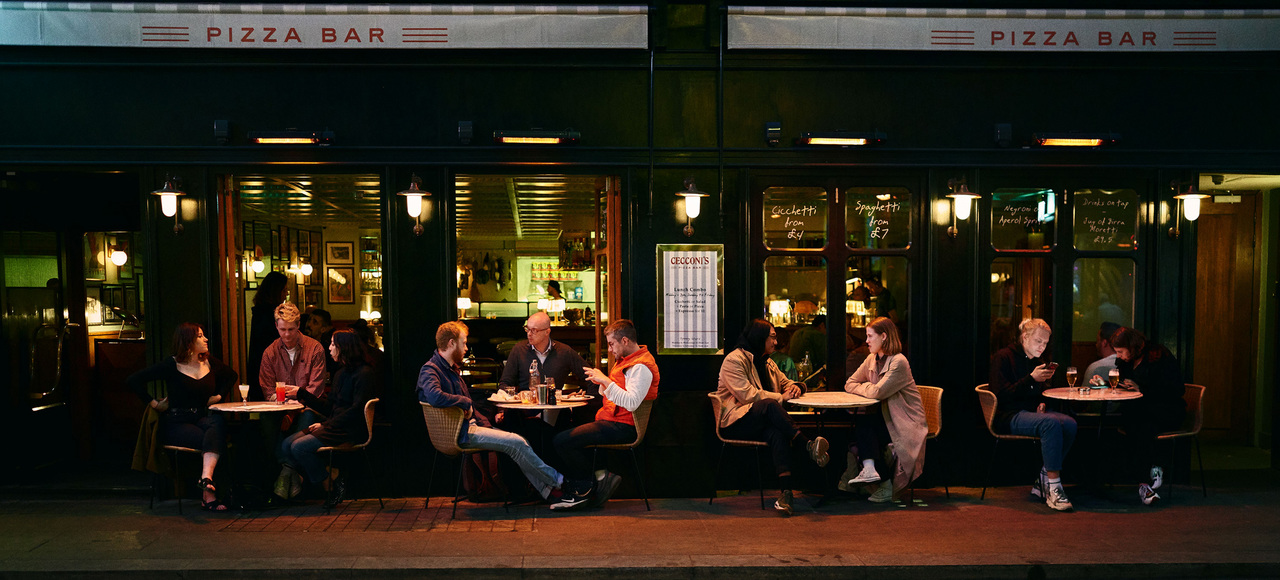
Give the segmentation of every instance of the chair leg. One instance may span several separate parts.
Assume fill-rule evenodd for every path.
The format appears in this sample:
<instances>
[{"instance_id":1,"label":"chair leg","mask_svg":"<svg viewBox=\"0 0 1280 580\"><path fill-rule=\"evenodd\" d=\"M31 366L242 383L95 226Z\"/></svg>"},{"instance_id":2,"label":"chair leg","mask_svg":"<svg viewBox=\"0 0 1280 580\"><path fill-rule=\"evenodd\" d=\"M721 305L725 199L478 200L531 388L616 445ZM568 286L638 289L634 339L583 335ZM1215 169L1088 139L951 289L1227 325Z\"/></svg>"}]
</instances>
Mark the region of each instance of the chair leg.
<instances>
[{"instance_id":1,"label":"chair leg","mask_svg":"<svg viewBox=\"0 0 1280 580\"><path fill-rule=\"evenodd\" d=\"M645 502L647 511L652 511L647 497L647 492L644 483L644 477L639 464L635 447L631 447L631 453L634 467L635 467L643 498Z\"/></svg>"},{"instance_id":2,"label":"chair leg","mask_svg":"<svg viewBox=\"0 0 1280 580\"><path fill-rule=\"evenodd\" d=\"M1207 487L1205 481L1205 476L1206 474L1203 465L1203 461L1199 444L1198 435L1193 436L1193 441L1195 442L1197 458L1201 475L1202 491L1203 497L1207 498Z\"/></svg>"},{"instance_id":3,"label":"chair leg","mask_svg":"<svg viewBox=\"0 0 1280 580\"><path fill-rule=\"evenodd\" d=\"M761 447L754 447L757 466L756 472L758 480L758 487L761 503L761 510L767 510L767 505L765 501L763 486L763 478L762 463L760 458L761 454Z\"/></svg>"},{"instance_id":4,"label":"chair leg","mask_svg":"<svg viewBox=\"0 0 1280 580\"><path fill-rule=\"evenodd\" d=\"M456 517L457 504L459 503L459 497L463 476L463 472L465 468L466 452L459 455L460 460L459 462L457 482L455 488L455 493L453 497L453 506L451 519L455 519Z\"/></svg>"},{"instance_id":5,"label":"chair leg","mask_svg":"<svg viewBox=\"0 0 1280 580\"><path fill-rule=\"evenodd\" d=\"M722 442L722 446L719 454L715 469L713 472L713 477L711 489L709 497L709 505L712 505L717 492L718 475L725 449L728 445Z\"/></svg>"},{"instance_id":6,"label":"chair leg","mask_svg":"<svg viewBox=\"0 0 1280 580\"><path fill-rule=\"evenodd\" d=\"M376 479L378 479L376 473L374 473L372 460L366 447L362 452L364 456L366 464L366 473ZM383 495L380 482L375 480L374 484L380 505L380 509L385 509L385 505L383 501Z\"/></svg>"},{"instance_id":7,"label":"chair leg","mask_svg":"<svg viewBox=\"0 0 1280 580\"><path fill-rule=\"evenodd\" d=\"M325 506L329 505L332 498L334 485L336 480L329 482L329 486L326 492L326 497ZM334 453L330 451L327 474L331 479L332 477L333 463ZM326 515L330 512L332 508L326 508Z\"/></svg>"},{"instance_id":8,"label":"chair leg","mask_svg":"<svg viewBox=\"0 0 1280 580\"><path fill-rule=\"evenodd\" d=\"M999 439L997 438L994 443L990 458L988 467L980 500L985 500L985 493L990 481L990 475L998 447Z\"/></svg>"},{"instance_id":9,"label":"chair leg","mask_svg":"<svg viewBox=\"0 0 1280 580\"><path fill-rule=\"evenodd\" d=\"M149 499L149 510L153 510L155 500L158 494L158 480L160 476L158 472L153 472L153 476L151 479L151 493Z\"/></svg>"},{"instance_id":10,"label":"chair leg","mask_svg":"<svg viewBox=\"0 0 1280 580\"><path fill-rule=\"evenodd\" d=\"M439 453L432 449L432 463L428 478L428 486L426 492L426 498L424 502L424 509L428 509L430 501L431 495L432 480L434 477L435 466Z\"/></svg>"}]
</instances>

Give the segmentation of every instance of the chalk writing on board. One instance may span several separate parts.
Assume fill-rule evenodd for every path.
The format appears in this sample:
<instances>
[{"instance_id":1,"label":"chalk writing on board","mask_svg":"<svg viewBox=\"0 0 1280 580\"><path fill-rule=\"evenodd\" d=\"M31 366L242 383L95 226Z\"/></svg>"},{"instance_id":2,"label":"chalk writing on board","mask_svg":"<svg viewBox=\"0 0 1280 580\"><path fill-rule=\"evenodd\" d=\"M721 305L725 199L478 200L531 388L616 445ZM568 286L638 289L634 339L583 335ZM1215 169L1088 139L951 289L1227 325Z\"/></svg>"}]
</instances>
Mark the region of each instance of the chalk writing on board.
<instances>
[{"instance_id":1,"label":"chalk writing on board","mask_svg":"<svg viewBox=\"0 0 1280 580\"><path fill-rule=\"evenodd\" d=\"M902 206L901 202L889 201L866 203L860 200L855 200L854 211L868 218L871 230L868 236L872 239L886 239L889 233L889 216L881 216L875 215L895 212L901 210Z\"/></svg>"},{"instance_id":2,"label":"chalk writing on board","mask_svg":"<svg viewBox=\"0 0 1280 580\"><path fill-rule=\"evenodd\" d=\"M778 216L784 219L783 229L789 230L786 236L789 239L799 240L803 238L806 225L804 218L811 217L818 215L818 207L814 205L806 205L792 204L790 205L774 205L771 209L773 216Z\"/></svg>"},{"instance_id":3,"label":"chalk writing on board","mask_svg":"<svg viewBox=\"0 0 1280 580\"><path fill-rule=\"evenodd\" d=\"M997 225L1001 226L1016 225L1021 225L1026 226L1039 222L1039 208L1036 206L1011 206L1005 206L1003 213L997 218Z\"/></svg>"},{"instance_id":4,"label":"chalk writing on board","mask_svg":"<svg viewBox=\"0 0 1280 580\"><path fill-rule=\"evenodd\" d=\"M1114 195L1099 195L1082 193L1075 196L1076 214L1076 230L1077 246L1086 249L1105 249L1117 247L1132 247L1135 214L1133 208L1136 200L1132 197L1122 197Z\"/></svg>"}]
</instances>

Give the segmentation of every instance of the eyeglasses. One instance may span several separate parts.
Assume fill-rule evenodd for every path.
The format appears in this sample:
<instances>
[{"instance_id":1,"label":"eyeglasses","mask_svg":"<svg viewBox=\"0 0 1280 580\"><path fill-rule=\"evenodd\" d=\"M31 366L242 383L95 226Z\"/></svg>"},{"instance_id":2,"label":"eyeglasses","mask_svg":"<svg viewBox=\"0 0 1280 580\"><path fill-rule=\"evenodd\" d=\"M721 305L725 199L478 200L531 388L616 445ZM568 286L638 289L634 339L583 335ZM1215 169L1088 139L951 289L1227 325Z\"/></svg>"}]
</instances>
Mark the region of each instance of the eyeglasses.
<instances>
[{"instance_id":1,"label":"eyeglasses","mask_svg":"<svg viewBox=\"0 0 1280 580\"><path fill-rule=\"evenodd\" d=\"M548 328L531 328L526 325L523 327L526 333L537 333L551 330Z\"/></svg>"}]
</instances>

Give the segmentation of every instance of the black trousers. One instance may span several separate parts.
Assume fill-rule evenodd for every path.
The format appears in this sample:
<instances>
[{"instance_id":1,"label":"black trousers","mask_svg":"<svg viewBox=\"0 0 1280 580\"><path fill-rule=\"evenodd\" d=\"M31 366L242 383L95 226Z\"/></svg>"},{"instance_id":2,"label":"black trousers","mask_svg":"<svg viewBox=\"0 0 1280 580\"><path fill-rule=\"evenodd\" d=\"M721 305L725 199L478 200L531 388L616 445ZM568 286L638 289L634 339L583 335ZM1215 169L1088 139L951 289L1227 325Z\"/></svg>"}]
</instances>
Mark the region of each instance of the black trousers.
<instances>
[{"instance_id":1,"label":"black trousers","mask_svg":"<svg viewBox=\"0 0 1280 580\"><path fill-rule=\"evenodd\" d=\"M884 460L884 451L891 439L881 409L880 403L865 408L864 413L854 415L855 426L854 431L857 454L860 461L870 459L874 461L874 466L881 477L887 479L892 477Z\"/></svg>"},{"instance_id":2,"label":"black trousers","mask_svg":"<svg viewBox=\"0 0 1280 580\"><path fill-rule=\"evenodd\" d=\"M1163 408L1152 405L1143 404L1142 400L1123 402L1120 409L1122 427L1126 434L1127 448L1134 477L1141 482L1148 481L1150 467L1158 464L1155 458L1155 438L1160 433L1176 430L1180 427L1185 417L1185 409L1174 407Z\"/></svg>"},{"instance_id":3,"label":"black trousers","mask_svg":"<svg viewBox=\"0 0 1280 580\"><path fill-rule=\"evenodd\" d=\"M775 469L777 474L787 473L791 471L792 442L798 431L779 402L773 399L766 399L754 402L746 414L728 426L721 428L721 433L725 438L748 440L761 440L766 442L770 449Z\"/></svg>"}]
</instances>

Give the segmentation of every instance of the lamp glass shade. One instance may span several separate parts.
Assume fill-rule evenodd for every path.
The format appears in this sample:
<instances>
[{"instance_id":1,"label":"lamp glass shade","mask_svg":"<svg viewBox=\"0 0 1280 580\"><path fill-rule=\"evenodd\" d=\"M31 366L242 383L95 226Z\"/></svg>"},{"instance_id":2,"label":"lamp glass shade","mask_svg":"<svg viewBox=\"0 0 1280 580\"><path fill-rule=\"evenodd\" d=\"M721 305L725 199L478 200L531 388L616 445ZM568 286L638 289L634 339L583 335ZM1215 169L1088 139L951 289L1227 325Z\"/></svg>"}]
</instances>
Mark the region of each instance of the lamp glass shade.
<instances>
[{"instance_id":1,"label":"lamp glass shade","mask_svg":"<svg viewBox=\"0 0 1280 580\"><path fill-rule=\"evenodd\" d=\"M416 218L420 216L422 211L422 195L410 193L411 194L405 194L407 211L410 217Z\"/></svg>"},{"instance_id":2,"label":"lamp glass shade","mask_svg":"<svg viewBox=\"0 0 1280 580\"><path fill-rule=\"evenodd\" d=\"M685 196L685 210L687 217L691 219L696 218L700 215L701 197L699 196Z\"/></svg>"},{"instance_id":3,"label":"lamp glass shade","mask_svg":"<svg viewBox=\"0 0 1280 580\"><path fill-rule=\"evenodd\" d=\"M161 193L159 195L161 203L161 210L164 216L169 217L174 217L177 212L177 198L176 194L170 193Z\"/></svg>"},{"instance_id":4,"label":"lamp glass shade","mask_svg":"<svg viewBox=\"0 0 1280 580\"><path fill-rule=\"evenodd\" d=\"M306 276L310 276L313 272L313 268L311 264L304 262L300 267L300 271L302 275Z\"/></svg>"},{"instance_id":5,"label":"lamp glass shade","mask_svg":"<svg viewBox=\"0 0 1280 580\"><path fill-rule=\"evenodd\" d=\"M127 263L128 255L123 251L118 249L114 249L111 253L110 258L112 263L116 266L122 266Z\"/></svg>"},{"instance_id":6,"label":"lamp glass shade","mask_svg":"<svg viewBox=\"0 0 1280 580\"><path fill-rule=\"evenodd\" d=\"M549 299L544 298L538 300L537 306L539 310L548 310L551 302Z\"/></svg>"},{"instance_id":7,"label":"lamp glass shade","mask_svg":"<svg viewBox=\"0 0 1280 580\"><path fill-rule=\"evenodd\" d=\"M1184 218L1188 221L1196 221L1200 215L1201 209L1201 197L1187 197L1183 199L1183 212Z\"/></svg>"},{"instance_id":8,"label":"lamp glass shade","mask_svg":"<svg viewBox=\"0 0 1280 580\"><path fill-rule=\"evenodd\" d=\"M788 300L775 300L770 302L769 309L770 314L777 315L784 315L790 313L790 305Z\"/></svg>"},{"instance_id":9,"label":"lamp glass shade","mask_svg":"<svg viewBox=\"0 0 1280 580\"><path fill-rule=\"evenodd\" d=\"M457 308L460 310L465 310L471 308L472 304L470 298L466 297L458 297L457 300Z\"/></svg>"},{"instance_id":10,"label":"lamp glass shade","mask_svg":"<svg viewBox=\"0 0 1280 580\"><path fill-rule=\"evenodd\" d=\"M260 273L264 271L265 266L264 262L260 259L254 259L251 263L252 270L256 273Z\"/></svg>"},{"instance_id":11,"label":"lamp glass shade","mask_svg":"<svg viewBox=\"0 0 1280 580\"><path fill-rule=\"evenodd\" d=\"M953 197L954 211L958 220L967 220L970 216L973 197L958 195Z\"/></svg>"}]
</instances>

